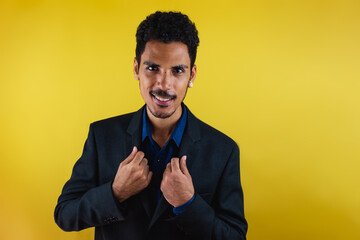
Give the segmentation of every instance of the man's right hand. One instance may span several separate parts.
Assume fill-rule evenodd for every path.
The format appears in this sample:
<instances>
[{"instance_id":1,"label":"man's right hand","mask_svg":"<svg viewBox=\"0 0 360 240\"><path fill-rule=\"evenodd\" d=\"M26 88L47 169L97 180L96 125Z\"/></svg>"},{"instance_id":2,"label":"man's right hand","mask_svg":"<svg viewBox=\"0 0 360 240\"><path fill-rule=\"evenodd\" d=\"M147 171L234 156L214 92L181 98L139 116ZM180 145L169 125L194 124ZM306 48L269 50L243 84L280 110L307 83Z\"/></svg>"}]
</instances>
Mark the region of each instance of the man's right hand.
<instances>
[{"instance_id":1,"label":"man's right hand","mask_svg":"<svg viewBox=\"0 0 360 240\"><path fill-rule=\"evenodd\" d=\"M134 195L138 193L149 185L153 172L149 171L148 160L143 156L145 156L143 152L134 147L131 153L125 160L120 163L119 167L112 185L112 190L115 196L119 202L122 202Z\"/></svg>"}]
</instances>

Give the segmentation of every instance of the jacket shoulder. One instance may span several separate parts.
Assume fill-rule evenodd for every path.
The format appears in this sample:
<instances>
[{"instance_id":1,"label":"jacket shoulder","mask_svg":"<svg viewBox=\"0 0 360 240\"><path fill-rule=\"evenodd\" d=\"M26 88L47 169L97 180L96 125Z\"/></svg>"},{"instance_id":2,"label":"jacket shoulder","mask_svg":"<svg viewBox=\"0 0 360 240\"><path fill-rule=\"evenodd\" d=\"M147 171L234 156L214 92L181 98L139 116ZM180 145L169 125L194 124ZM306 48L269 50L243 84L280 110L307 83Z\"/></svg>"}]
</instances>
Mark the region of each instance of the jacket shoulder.
<instances>
[{"instance_id":1,"label":"jacket shoulder","mask_svg":"<svg viewBox=\"0 0 360 240\"><path fill-rule=\"evenodd\" d=\"M125 132L131 120L136 112L132 112L126 114L115 116L100 120L96 121L90 124L94 127L94 129L105 131L103 130L111 131L119 128Z\"/></svg>"},{"instance_id":2,"label":"jacket shoulder","mask_svg":"<svg viewBox=\"0 0 360 240\"><path fill-rule=\"evenodd\" d=\"M198 123L200 135L201 135L201 138L211 143L213 143L219 146L226 146L232 148L237 147L237 143L234 140L224 133L206 123L199 119L195 117L194 120Z\"/></svg>"}]
</instances>

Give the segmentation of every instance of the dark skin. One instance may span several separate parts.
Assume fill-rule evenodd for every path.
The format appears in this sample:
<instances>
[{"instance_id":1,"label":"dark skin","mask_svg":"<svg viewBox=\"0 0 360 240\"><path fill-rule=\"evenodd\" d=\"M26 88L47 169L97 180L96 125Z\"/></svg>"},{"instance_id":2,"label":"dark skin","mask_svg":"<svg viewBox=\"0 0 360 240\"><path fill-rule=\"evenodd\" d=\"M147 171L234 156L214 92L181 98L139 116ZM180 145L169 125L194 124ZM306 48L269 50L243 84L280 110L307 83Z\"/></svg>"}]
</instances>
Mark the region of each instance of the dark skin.
<instances>
[{"instance_id":1,"label":"dark skin","mask_svg":"<svg viewBox=\"0 0 360 240\"><path fill-rule=\"evenodd\" d=\"M158 143L160 147L163 147L171 135L182 113L182 109L181 104L185 97L190 82L194 82L196 74L196 68L195 64L190 70L190 59L186 45L180 42L164 43L157 41L150 41L146 44L144 52L141 56L141 61L140 65L134 58L134 75L140 84L140 90L147 107L146 110L150 121L152 137ZM144 157L144 153L134 148L133 152L120 164L112 186L115 197L121 202L138 193L148 186L151 180L152 174L148 166L148 160ZM174 207L181 206L190 200L194 194L194 189L191 176L186 166L186 156L182 156L181 159L173 157L164 172L160 188L166 200Z\"/></svg>"}]
</instances>

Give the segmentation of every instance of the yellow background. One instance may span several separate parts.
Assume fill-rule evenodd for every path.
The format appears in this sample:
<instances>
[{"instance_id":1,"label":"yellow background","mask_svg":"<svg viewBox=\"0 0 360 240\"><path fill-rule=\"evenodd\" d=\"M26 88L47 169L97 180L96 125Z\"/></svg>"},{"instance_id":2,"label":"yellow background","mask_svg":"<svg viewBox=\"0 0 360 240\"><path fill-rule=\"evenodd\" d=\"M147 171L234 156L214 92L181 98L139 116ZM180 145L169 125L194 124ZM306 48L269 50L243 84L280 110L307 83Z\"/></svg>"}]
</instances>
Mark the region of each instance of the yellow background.
<instances>
[{"instance_id":1,"label":"yellow background","mask_svg":"<svg viewBox=\"0 0 360 240\"><path fill-rule=\"evenodd\" d=\"M147 15L157 10L179 10L189 15L199 29L200 43L197 60L198 74L193 89L189 90L186 102L195 115L232 137L241 148L241 175L245 196L245 212L249 225L248 240L347 240L360 239L360 17L360 2L343 0L311 1L158 1L112 1L0 0L0 145L0 239L46 240L51 239L93 239L93 229L75 233L65 233L56 226L53 219L53 211L63 185L70 175L72 167L81 154L90 122L136 110L144 104L131 71L135 48L135 32L138 25Z\"/></svg>"}]
</instances>

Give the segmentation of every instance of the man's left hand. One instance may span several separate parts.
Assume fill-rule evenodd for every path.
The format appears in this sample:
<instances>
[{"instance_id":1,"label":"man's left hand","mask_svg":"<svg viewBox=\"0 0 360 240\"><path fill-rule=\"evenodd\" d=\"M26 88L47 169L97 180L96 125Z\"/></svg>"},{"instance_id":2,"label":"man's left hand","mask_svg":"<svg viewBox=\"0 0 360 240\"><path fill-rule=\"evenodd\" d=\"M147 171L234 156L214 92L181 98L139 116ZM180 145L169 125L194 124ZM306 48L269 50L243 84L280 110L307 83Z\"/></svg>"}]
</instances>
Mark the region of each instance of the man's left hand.
<instances>
[{"instance_id":1,"label":"man's left hand","mask_svg":"<svg viewBox=\"0 0 360 240\"><path fill-rule=\"evenodd\" d=\"M194 195L194 189L192 179L186 165L186 156L183 156L179 162L179 158L172 158L170 164L169 162L164 172L163 177L160 188L165 198L173 207L177 207L182 205L188 202Z\"/></svg>"}]
</instances>

